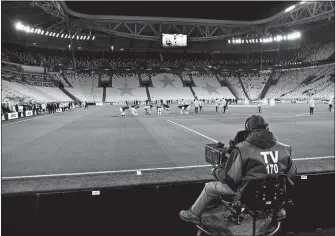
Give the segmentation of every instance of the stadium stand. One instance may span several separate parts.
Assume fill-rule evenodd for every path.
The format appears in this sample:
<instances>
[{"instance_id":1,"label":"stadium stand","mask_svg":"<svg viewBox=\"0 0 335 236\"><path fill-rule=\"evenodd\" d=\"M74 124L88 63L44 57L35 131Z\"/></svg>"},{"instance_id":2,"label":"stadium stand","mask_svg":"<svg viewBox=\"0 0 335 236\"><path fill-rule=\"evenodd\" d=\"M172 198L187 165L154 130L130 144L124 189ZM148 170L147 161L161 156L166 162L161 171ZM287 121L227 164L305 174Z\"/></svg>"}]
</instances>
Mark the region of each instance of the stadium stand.
<instances>
[{"instance_id":1,"label":"stadium stand","mask_svg":"<svg viewBox=\"0 0 335 236\"><path fill-rule=\"evenodd\" d=\"M300 68L276 70L273 79L273 83L270 87L268 92L266 96L267 98L296 99L307 99L311 96L316 96L320 99L328 99L331 95L324 91L328 91L328 87L329 85L329 89L333 83L331 79L334 74L334 64L329 64L325 65ZM329 92L331 92L330 88Z\"/></svg>"},{"instance_id":2,"label":"stadium stand","mask_svg":"<svg viewBox=\"0 0 335 236\"><path fill-rule=\"evenodd\" d=\"M241 79L245 87L246 91L251 99L258 99L262 90L264 87L271 73L271 71L259 71L261 72L253 73L241 73Z\"/></svg>"},{"instance_id":3,"label":"stadium stand","mask_svg":"<svg viewBox=\"0 0 335 236\"><path fill-rule=\"evenodd\" d=\"M175 74L171 74L161 73L152 77L152 79L153 87L149 87L150 96L154 98L155 99L163 99L176 100L185 99L189 100L190 99L194 99L194 97L191 91L188 87L183 87L182 81L181 80L179 76Z\"/></svg>"},{"instance_id":4,"label":"stadium stand","mask_svg":"<svg viewBox=\"0 0 335 236\"><path fill-rule=\"evenodd\" d=\"M328 60L334 53L334 42L322 43L318 42L298 49L285 50L280 52L274 51L259 53L250 53L248 57L244 54L233 54L217 55L215 61L208 55L199 53L193 54L186 54L166 52L162 53L115 52L111 55L106 54L110 68L139 68L144 60L148 68L166 68L177 69L185 66L192 69L203 69L215 64L226 66L245 66L249 63L253 65L263 64L272 65L278 60L278 65L284 66ZM234 73L226 72L216 75L205 72L188 74L184 72L179 75L167 74L160 74L152 75L141 73L141 81L147 81L152 79L153 87L149 87L150 97L157 97L162 96L166 99L181 99L180 94L185 93L185 98L193 99L193 95L189 88L183 88L183 82L194 82L193 90L196 96L211 99L218 97L229 97L233 95L229 89L223 88L217 78L223 82L230 83L240 99L258 99L271 73L269 70L259 72L240 72L240 78ZM313 94L321 98L328 97L332 90L329 80L332 74L330 68L328 74L315 75L317 67L305 67L300 68L284 69L275 69L270 87L266 95L267 98L275 98L288 99L299 98L304 99ZM67 91L80 101L101 102L103 95L103 89L99 87L99 81L109 81L109 76L100 75L96 72L77 73L69 71L61 72L48 72L52 80L61 82ZM74 64L73 58L60 51L40 49L36 50L24 50L24 48L6 44L2 54L2 59L6 61L17 62L28 65L42 65L46 66L53 65ZM113 74L106 91L106 101L127 100L139 96L138 99L147 99L146 92L140 87L139 74L131 72L118 72ZM28 87L28 85L12 85L6 84L7 95L16 91L21 96L29 95L29 91L35 90L34 95L30 98L45 101L69 99L67 95L62 96L56 91L54 95L48 96L50 88L44 89ZM96 56L91 56L86 52L81 52L76 59L76 67L93 69L101 67L103 59ZM312 84L301 86L302 81L310 76L316 76ZM164 75L168 77L167 84L163 84L159 79L164 79ZM127 92L129 88L133 92L119 93L123 87ZM318 90L311 88L316 85L323 87ZM6 63L6 68L12 67ZM214 92L208 92L211 88ZM171 76L172 81L168 81ZM292 87L296 90L291 91ZM292 80L293 77L298 79Z\"/></svg>"}]
</instances>

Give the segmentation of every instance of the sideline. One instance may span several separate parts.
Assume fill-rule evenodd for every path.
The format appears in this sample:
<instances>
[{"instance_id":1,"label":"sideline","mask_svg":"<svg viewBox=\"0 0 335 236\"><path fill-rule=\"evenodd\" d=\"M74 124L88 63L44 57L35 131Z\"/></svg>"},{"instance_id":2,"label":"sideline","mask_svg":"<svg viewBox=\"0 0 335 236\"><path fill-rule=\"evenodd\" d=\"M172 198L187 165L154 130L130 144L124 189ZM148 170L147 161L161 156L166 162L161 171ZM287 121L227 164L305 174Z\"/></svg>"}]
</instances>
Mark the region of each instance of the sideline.
<instances>
[{"instance_id":1,"label":"sideline","mask_svg":"<svg viewBox=\"0 0 335 236\"><path fill-rule=\"evenodd\" d=\"M28 119L24 119L16 122L12 122L5 124L1 125L1 127L5 127L13 124L24 122L31 120L38 119L43 117L52 116L50 115L55 115L58 113L54 113L50 114L42 115L40 116Z\"/></svg>"},{"instance_id":2,"label":"sideline","mask_svg":"<svg viewBox=\"0 0 335 236\"><path fill-rule=\"evenodd\" d=\"M299 116L310 116L310 113L303 113L295 115L298 117ZM328 114L331 112L316 112L313 114Z\"/></svg>"},{"instance_id":3,"label":"sideline","mask_svg":"<svg viewBox=\"0 0 335 236\"><path fill-rule=\"evenodd\" d=\"M147 171L151 171L170 170L187 169L198 168L211 167L211 165L206 164L208 165L197 165L189 166L167 167L158 168L136 169L123 170L107 171L86 172L70 173L51 174L39 175L18 176L6 177L2 177L1 180L6 180L25 179L41 178L52 177L65 177L74 176L95 175L106 174L125 173L134 172L134 174L140 175L139 173ZM324 156L322 157L315 157L299 158L295 158L292 160L297 161L315 160L326 159L332 159L335 157L333 156Z\"/></svg>"}]
</instances>

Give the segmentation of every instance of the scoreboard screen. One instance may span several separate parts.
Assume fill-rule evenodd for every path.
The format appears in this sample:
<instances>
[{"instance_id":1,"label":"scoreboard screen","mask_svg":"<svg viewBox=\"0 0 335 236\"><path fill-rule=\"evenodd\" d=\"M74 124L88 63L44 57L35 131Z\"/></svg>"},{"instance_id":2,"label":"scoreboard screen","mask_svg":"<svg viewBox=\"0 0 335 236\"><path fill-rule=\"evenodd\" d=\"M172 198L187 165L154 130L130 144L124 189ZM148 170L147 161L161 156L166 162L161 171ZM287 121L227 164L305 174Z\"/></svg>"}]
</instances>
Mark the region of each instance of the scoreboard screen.
<instances>
[{"instance_id":1,"label":"scoreboard screen","mask_svg":"<svg viewBox=\"0 0 335 236\"><path fill-rule=\"evenodd\" d=\"M162 43L163 47L167 48L171 47L186 47L187 45L187 35L177 34L162 34Z\"/></svg>"}]
</instances>

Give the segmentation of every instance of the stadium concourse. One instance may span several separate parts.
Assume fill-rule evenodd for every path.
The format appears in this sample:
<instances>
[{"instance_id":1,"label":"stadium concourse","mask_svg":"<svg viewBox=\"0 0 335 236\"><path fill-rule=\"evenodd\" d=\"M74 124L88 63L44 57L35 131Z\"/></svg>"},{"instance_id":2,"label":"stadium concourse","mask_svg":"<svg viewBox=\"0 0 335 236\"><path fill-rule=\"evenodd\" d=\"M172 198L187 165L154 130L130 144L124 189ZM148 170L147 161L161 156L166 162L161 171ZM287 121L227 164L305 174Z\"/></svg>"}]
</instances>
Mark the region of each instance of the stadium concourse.
<instances>
[{"instance_id":1,"label":"stadium concourse","mask_svg":"<svg viewBox=\"0 0 335 236\"><path fill-rule=\"evenodd\" d=\"M205 144L221 141L225 143L235 135L236 131L243 129L246 117L258 113L257 107L253 105L242 105L230 106L226 113L216 112L213 104L205 104L203 113L195 114L192 108L188 115L181 116L176 104L172 104L169 112L158 117L155 113L145 117L143 107L138 110L139 117L130 116L130 110L127 117L120 117L119 106L95 106L88 109L78 108L72 109L67 112L35 117L29 117L18 120L2 121L2 192L7 193L58 190L120 186L149 183L175 182L189 180L210 178L207 164L204 159L204 148ZM262 115L270 122L270 128L274 133L278 140L291 145L293 149L292 155L300 173L326 171L332 169L334 165L334 135L333 131L334 121L334 112L329 112L327 104L317 104L313 117L309 115L307 104L276 104L276 106L264 106Z\"/></svg>"}]
</instances>

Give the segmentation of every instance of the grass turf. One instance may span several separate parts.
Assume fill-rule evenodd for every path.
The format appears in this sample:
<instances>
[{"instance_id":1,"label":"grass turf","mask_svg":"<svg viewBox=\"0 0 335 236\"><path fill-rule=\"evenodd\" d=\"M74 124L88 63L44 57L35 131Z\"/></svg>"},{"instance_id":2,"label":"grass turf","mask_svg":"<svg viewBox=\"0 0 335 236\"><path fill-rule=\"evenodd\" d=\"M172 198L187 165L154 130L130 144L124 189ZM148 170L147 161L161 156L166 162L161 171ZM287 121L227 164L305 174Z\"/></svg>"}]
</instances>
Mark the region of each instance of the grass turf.
<instances>
[{"instance_id":1,"label":"grass turf","mask_svg":"<svg viewBox=\"0 0 335 236\"><path fill-rule=\"evenodd\" d=\"M119 107L113 106L90 107L87 111L80 107L72 111L20 122L19 123L3 122L2 129L2 177L41 175L106 171L133 170L153 168L202 165L208 164L204 161L204 148L205 144L214 142L205 137L225 142L234 136L239 129L243 129L244 123L247 117L258 112L256 107L230 107L226 114L215 113L215 107L208 105L204 107L204 113L196 115L190 108L190 115L181 116L176 105L172 105L171 111L158 117L154 108L151 116L146 117L142 106L139 110L139 117L132 117L129 110L126 117L120 117ZM334 156L334 112L329 112L326 105L318 105L313 116L308 115L309 110L306 104L278 104L274 107L265 107L262 114L270 123L270 127L279 141L291 145L293 149L292 157L296 159L308 157ZM134 177L134 172L88 176L60 176L29 179L9 180L3 181L3 191L45 191L115 186L157 182L168 182L190 180L199 180L209 178L208 168L198 168L194 169L155 171ZM300 172L311 172L334 169L334 159L323 159L321 160L300 160L296 162ZM206 136L204 137L180 126L175 123L186 127Z\"/></svg>"}]
</instances>

